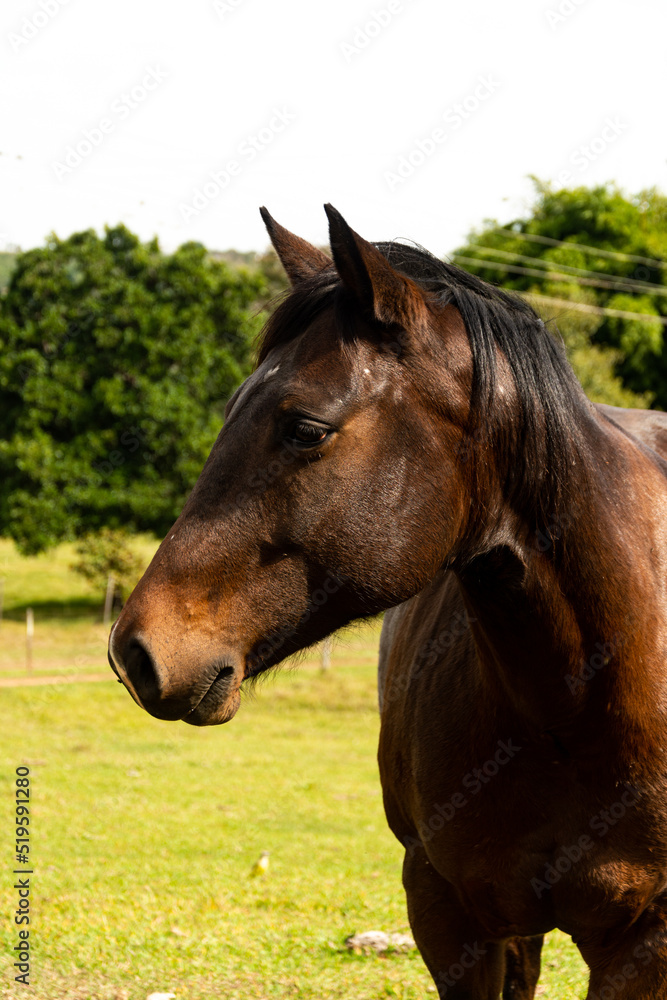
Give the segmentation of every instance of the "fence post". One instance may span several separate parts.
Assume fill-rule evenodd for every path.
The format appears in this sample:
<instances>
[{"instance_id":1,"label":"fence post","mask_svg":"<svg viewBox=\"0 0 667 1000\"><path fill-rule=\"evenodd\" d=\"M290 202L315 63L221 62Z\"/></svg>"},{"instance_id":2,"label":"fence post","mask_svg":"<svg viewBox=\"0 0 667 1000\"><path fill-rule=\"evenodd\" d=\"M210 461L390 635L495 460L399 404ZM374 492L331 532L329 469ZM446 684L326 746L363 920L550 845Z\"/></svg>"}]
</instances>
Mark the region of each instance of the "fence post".
<instances>
[{"instance_id":1,"label":"fence post","mask_svg":"<svg viewBox=\"0 0 667 1000\"><path fill-rule=\"evenodd\" d=\"M333 644L333 640L332 636L327 636L323 641L321 645L321 670L324 671L330 670Z\"/></svg>"},{"instance_id":2,"label":"fence post","mask_svg":"<svg viewBox=\"0 0 667 1000\"><path fill-rule=\"evenodd\" d=\"M108 578L103 615L103 626L108 627L110 623L113 604L113 600L115 588L115 580L112 574L109 574Z\"/></svg>"},{"instance_id":3,"label":"fence post","mask_svg":"<svg viewBox=\"0 0 667 1000\"><path fill-rule=\"evenodd\" d=\"M32 674L33 666L33 647L34 625L34 620L33 609L30 607L26 609L26 666L28 674Z\"/></svg>"}]
</instances>

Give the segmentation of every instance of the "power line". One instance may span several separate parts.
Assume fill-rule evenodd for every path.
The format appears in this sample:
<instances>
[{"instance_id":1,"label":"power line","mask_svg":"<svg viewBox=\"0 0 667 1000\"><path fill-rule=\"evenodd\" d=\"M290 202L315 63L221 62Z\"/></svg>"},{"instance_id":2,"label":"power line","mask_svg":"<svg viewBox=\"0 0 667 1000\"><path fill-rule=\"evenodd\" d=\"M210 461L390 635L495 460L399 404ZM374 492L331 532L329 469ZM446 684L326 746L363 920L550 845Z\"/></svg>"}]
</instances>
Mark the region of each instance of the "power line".
<instances>
[{"instance_id":1,"label":"power line","mask_svg":"<svg viewBox=\"0 0 667 1000\"><path fill-rule=\"evenodd\" d=\"M593 271L559 263L538 257L534 257L476 244L467 244L466 249L481 251L505 258L526 262L538 267L549 268L571 274L585 276L597 277L607 280L615 279L634 286L638 289L650 292L659 288L664 294L665 286L654 283L640 281L635 279L617 275L610 275L606 272Z\"/></svg>"},{"instance_id":2,"label":"power line","mask_svg":"<svg viewBox=\"0 0 667 1000\"><path fill-rule=\"evenodd\" d=\"M617 251L609 251L569 241L558 240L540 235L526 233L500 227L495 227L493 231L517 238L553 246L563 246L567 248L577 249L586 253L613 259L645 264L649 266L660 268L667 268L667 261L653 259Z\"/></svg>"},{"instance_id":3,"label":"power line","mask_svg":"<svg viewBox=\"0 0 667 1000\"><path fill-rule=\"evenodd\" d=\"M568 309L572 309L602 315L609 315L621 318L650 322L657 321L667 327L667 317L638 313L610 308L597 306L565 299L555 298L531 292L519 292L522 297L534 299Z\"/></svg>"},{"instance_id":4,"label":"power line","mask_svg":"<svg viewBox=\"0 0 667 1000\"><path fill-rule=\"evenodd\" d=\"M566 275L555 272L542 271L534 268L528 268L516 265L484 260L453 254L452 258L457 261L474 266L537 277L550 280L567 282L583 286L602 288L619 291L637 292L637 288L621 280L605 281L580 277L575 281ZM667 287L656 287L651 293L657 295L667 295Z\"/></svg>"}]
</instances>

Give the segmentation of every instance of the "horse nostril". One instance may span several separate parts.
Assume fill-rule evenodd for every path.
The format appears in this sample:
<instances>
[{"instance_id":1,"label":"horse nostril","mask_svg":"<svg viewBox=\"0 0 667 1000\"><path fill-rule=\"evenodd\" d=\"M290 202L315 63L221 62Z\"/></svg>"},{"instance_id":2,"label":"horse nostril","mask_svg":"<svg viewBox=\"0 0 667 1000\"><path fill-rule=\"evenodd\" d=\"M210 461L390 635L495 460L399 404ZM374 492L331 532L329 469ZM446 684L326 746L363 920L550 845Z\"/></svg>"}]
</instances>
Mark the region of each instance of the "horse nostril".
<instances>
[{"instance_id":1,"label":"horse nostril","mask_svg":"<svg viewBox=\"0 0 667 1000\"><path fill-rule=\"evenodd\" d=\"M125 672L137 696L144 705L151 704L159 699L161 692L159 679L152 658L139 640L133 639L129 647L125 661Z\"/></svg>"},{"instance_id":2,"label":"horse nostril","mask_svg":"<svg viewBox=\"0 0 667 1000\"><path fill-rule=\"evenodd\" d=\"M119 675L118 670L114 661L112 657L110 649L108 649L107 654L109 664L116 677L117 682L123 684L121 677Z\"/></svg>"}]
</instances>

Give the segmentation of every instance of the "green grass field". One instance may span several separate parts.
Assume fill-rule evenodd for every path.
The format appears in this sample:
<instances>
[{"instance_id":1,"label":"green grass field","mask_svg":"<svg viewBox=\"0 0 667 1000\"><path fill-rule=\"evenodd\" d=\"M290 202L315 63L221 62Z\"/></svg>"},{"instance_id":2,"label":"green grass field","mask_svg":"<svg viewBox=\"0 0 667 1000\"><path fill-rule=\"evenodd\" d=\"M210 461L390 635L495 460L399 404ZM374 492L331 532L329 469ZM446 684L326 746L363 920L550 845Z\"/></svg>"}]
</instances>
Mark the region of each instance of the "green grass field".
<instances>
[{"instance_id":1,"label":"green grass field","mask_svg":"<svg viewBox=\"0 0 667 1000\"><path fill-rule=\"evenodd\" d=\"M386 828L375 757L378 729L375 688L377 628L367 628L338 642L331 671L323 674L315 657L294 670L281 670L244 703L235 721L224 727L201 730L151 719L115 681L5 688L2 692L0 823L6 834L1 902L6 915L17 907L13 888L13 771L22 763L32 768L32 987L14 986L11 950L16 941L11 922L2 921L2 1000L29 996L44 1000L144 1000L152 991L173 992L179 1000L262 998L406 998L436 995L418 953L365 956L348 954L343 942L350 933L372 929L408 929L400 875L402 850ZM88 602L77 578L69 580L67 551L59 550L53 560L43 558L39 582L24 565L21 600L37 604L41 593L79 610L55 631L56 607L43 616L44 646L39 668L50 674L66 669L77 642L94 635L87 671L104 671L106 663L97 602ZM540 996L552 1000L584 996L585 974L576 949L562 935L553 934L545 951ZM249 871L262 849L271 852L268 874L252 879ZM7 614L22 606L6 582ZM20 625L20 613L0 625L3 648L8 625ZM69 647L60 649L69 624Z\"/></svg>"},{"instance_id":2,"label":"green grass field","mask_svg":"<svg viewBox=\"0 0 667 1000\"><path fill-rule=\"evenodd\" d=\"M107 669L106 650L108 630L101 625L104 595L95 593L81 576L69 568L75 560L74 546L66 544L35 557L21 558L12 542L0 539L0 577L3 593L3 613L0 628L0 678L22 677L26 675L26 608L33 607L35 630L33 644L33 673L35 677L64 675L73 676ZM138 536L134 545L146 566L157 547L157 541L146 536Z\"/></svg>"}]
</instances>

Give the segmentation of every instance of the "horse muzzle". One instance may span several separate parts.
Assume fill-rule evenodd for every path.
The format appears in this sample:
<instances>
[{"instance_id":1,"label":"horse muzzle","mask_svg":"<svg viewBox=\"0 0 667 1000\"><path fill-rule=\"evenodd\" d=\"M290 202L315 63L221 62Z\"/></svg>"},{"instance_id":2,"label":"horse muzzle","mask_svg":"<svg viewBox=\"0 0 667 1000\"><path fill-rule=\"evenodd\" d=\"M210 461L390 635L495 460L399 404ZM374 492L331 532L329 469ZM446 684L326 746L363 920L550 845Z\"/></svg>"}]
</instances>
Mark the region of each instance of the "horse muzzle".
<instances>
[{"instance_id":1,"label":"horse muzzle","mask_svg":"<svg viewBox=\"0 0 667 1000\"><path fill-rule=\"evenodd\" d=\"M195 658L196 667L181 659L175 663L172 657L159 656L145 637L136 633L124 642L114 627L110 636L108 656L111 667L139 706L158 719L170 721L181 720L196 726L223 724L233 718L240 705L240 687L245 671L244 662L237 662L237 657L217 654L205 667L200 654Z\"/></svg>"}]
</instances>

